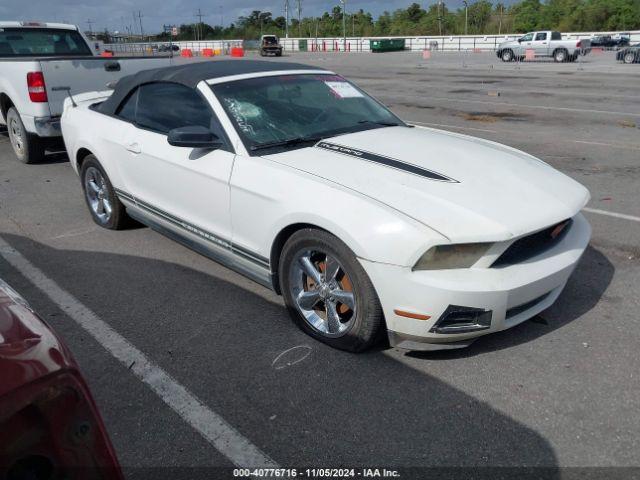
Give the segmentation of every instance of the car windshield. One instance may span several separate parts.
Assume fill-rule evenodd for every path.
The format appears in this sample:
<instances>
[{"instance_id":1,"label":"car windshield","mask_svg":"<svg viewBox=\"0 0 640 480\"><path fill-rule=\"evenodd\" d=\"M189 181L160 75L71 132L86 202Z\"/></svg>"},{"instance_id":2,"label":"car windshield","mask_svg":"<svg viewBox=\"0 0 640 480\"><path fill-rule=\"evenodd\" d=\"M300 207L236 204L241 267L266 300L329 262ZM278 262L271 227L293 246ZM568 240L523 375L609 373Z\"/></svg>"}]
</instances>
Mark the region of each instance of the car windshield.
<instances>
[{"instance_id":1,"label":"car windshield","mask_svg":"<svg viewBox=\"0 0 640 480\"><path fill-rule=\"evenodd\" d=\"M386 108L341 76L319 73L270 76L229 82L211 85L213 90L229 116L248 150L254 151L272 148L292 148L304 146L305 140L310 142L337 135L388 126L406 125Z\"/></svg>"},{"instance_id":2,"label":"car windshield","mask_svg":"<svg viewBox=\"0 0 640 480\"><path fill-rule=\"evenodd\" d=\"M91 56L92 52L80 34L74 30L70 30L39 28L0 28L0 57L37 56L68 56L72 55L85 56Z\"/></svg>"}]
</instances>

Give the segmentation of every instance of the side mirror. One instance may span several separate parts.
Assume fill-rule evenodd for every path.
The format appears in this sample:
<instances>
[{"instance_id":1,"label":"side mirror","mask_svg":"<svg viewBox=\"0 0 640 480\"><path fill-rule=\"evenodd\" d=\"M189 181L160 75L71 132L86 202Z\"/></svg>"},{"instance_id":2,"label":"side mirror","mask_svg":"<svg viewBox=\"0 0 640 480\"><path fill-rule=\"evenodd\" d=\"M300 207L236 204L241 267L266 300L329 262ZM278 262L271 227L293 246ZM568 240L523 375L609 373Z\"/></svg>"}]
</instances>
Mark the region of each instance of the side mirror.
<instances>
[{"instance_id":1,"label":"side mirror","mask_svg":"<svg viewBox=\"0 0 640 480\"><path fill-rule=\"evenodd\" d=\"M522 42L522 38L518 38L517 42L518 40L518 43L520 43Z\"/></svg>"},{"instance_id":2,"label":"side mirror","mask_svg":"<svg viewBox=\"0 0 640 480\"><path fill-rule=\"evenodd\" d=\"M216 149L221 147L222 143L218 137L207 128L200 126L187 126L170 130L167 139L168 143L173 146L193 148Z\"/></svg>"}]
</instances>

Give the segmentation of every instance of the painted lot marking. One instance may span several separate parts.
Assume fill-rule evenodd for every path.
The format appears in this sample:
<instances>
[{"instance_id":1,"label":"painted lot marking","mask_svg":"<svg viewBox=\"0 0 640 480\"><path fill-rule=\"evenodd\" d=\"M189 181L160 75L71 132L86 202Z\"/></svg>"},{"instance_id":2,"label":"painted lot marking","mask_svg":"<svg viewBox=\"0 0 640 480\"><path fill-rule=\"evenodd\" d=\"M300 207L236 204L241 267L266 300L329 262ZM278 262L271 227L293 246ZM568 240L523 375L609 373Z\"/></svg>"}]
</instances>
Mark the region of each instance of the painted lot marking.
<instances>
[{"instance_id":1,"label":"painted lot marking","mask_svg":"<svg viewBox=\"0 0 640 480\"><path fill-rule=\"evenodd\" d=\"M483 132L495 134L504 134L510 136L516 136L518 135L523 136L536 135L543 136L543 133L529 131L526 133L514 131L505 131L501 132L494 130L455 125L432 123L407 120L407 123L411 124L419 128L424 128L424 126L448 129L466 130ZM627 149L636 150L640 150L640 146L624 144L616 144L600 142L577 140L572 140L573 143L600 146L611 148Z\"/></svg>"},{"instance_id":2,"label":"painted lot marking","mask_svg":"<svg viewBox=\"0 0 640 480\"><path fill-rule=\"evenodd\" d=\"M597 209L589 208L585 207L583 210L590 213L598 214L618 218L638 222L640 222L640 217L631 215L624 214Z\"/></svg>"},{"instance_id":3,"label":"painted lot marking","mask_svg":"<svg viewBox=\"0 0 640 480\"><path fill-rule=\"evenodd\" d=\"M560 107L536 105L519 104L506 102L496 102L476 100L468 100L450 97L429 97L429 100L438 100L450 102L467 103L471 103L487 105L499 105L511 107L563 111L583 113L589 113L604 114L622 116L629 116L640 117L640 113L628 112L612 111L589 109L585 109L566 107Z\"/></svg>"},{"instance_id":4,"label":"painted lot marking","mask_svg":"<svg viewBox=\"0 0 640 480\"><path fill-rule=\"evenodd\" d=\"M27 279L44 293L73 320L160 397L164 402L199 433L222 454L238 467L260 467L277 468L277 464L195 396L162 369L147 358L143 352L139 350L94 313L52 280L0 237L0 255Z\"/></svg>"}]
</instances>

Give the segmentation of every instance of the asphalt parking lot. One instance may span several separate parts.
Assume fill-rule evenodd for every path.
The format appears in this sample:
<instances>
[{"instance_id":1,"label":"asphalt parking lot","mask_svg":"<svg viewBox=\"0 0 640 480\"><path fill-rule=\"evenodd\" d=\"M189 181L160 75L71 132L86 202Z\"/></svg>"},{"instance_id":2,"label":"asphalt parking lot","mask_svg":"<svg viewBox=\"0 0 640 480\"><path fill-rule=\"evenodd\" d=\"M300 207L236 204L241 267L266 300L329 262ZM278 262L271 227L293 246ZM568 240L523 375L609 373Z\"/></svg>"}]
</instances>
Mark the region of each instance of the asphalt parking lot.
<instances>
[{"instance_id":1,"label":"asphalt parking lot","mask_svg":"<svg viewBox=\"0 0 640 480\"><path fill-rule=\"evenodd\" d=\"M537 317L510 330L478 340L466 350L417 354L383 347L358 355L333 350L305 336L291 323L279 296L144 227L115 233L94 226L83 200L79 183L64 153L51 153L42 165L22 165L15 160L5 133L0 137L0 276L20 292L65 339L77 358L99 405L120 460L130 478L147 478L149 467L194 467L188 478L217 478L199 467L233 466L214 438L203 435L193 408L213 413L279 466L479 467L506 466L546 467L546 477L563 478L563 467L640 467L640 330L638 326L640 299L640 65L616 65L613 52L588 56L579 63L546 63L504 64L491 54L439 54L426 61L418 54L300 54L281 59L321 65L350 78L411 123L478 136L527 151L589 187L592 197L585 214L594 228L591 244L558 302ZM177 413L170 394L159 394L132 364L126 365L77 323L87 310L122 338L201 402ZM72 297L50 298L45 278ZM30 265L43 275L27 275L20 265ZM11 263L13 249L26 263Z\"/></svg>"}]
</instances>

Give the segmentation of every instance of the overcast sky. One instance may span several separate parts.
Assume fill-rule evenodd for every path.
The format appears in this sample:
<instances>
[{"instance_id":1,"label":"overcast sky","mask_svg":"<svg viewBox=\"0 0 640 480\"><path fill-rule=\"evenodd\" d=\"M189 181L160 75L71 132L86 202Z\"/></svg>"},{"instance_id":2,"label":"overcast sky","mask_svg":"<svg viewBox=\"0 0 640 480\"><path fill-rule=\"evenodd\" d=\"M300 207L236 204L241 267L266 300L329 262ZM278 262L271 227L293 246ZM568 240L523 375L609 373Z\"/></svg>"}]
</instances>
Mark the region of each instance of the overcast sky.
<instances>
[{"instance_id":1,"label":"overcast sky","mask_svg":"<svg viewBox=\"0 0 640 480\"><path fill-rule=\"evenodd\" d=\"M133 25L133 12L142 11L142 21L145 32L159 32L163 24L177 24L194 22L199 7L204 15L203 21L212 25L220 25L221 13L225 25L236 21L239 16L247 14L253 10L270 11L276 16L284 15L283 11L284 1L267 0L263 2L254 0L72 0L0 0L0 20L33 20L66 22L78 24L85 30L89 27L87 20L92 20L92 30L120 30ZM385 10L393 10L397 8L406 8L413 0L347 0L347 12L361 8L372 13L376 16ZM332 8L339 3L338 0L302 0L302 16L317 15ZM463 2L460 0L444 0L449 8L457 8ZM291 16L297 16L296 10L297 0L289 0L292 11ZM425 8L436 0L419 2ZM134 31L139 32L139 24Z\"/></svg>"}]
</instances>

